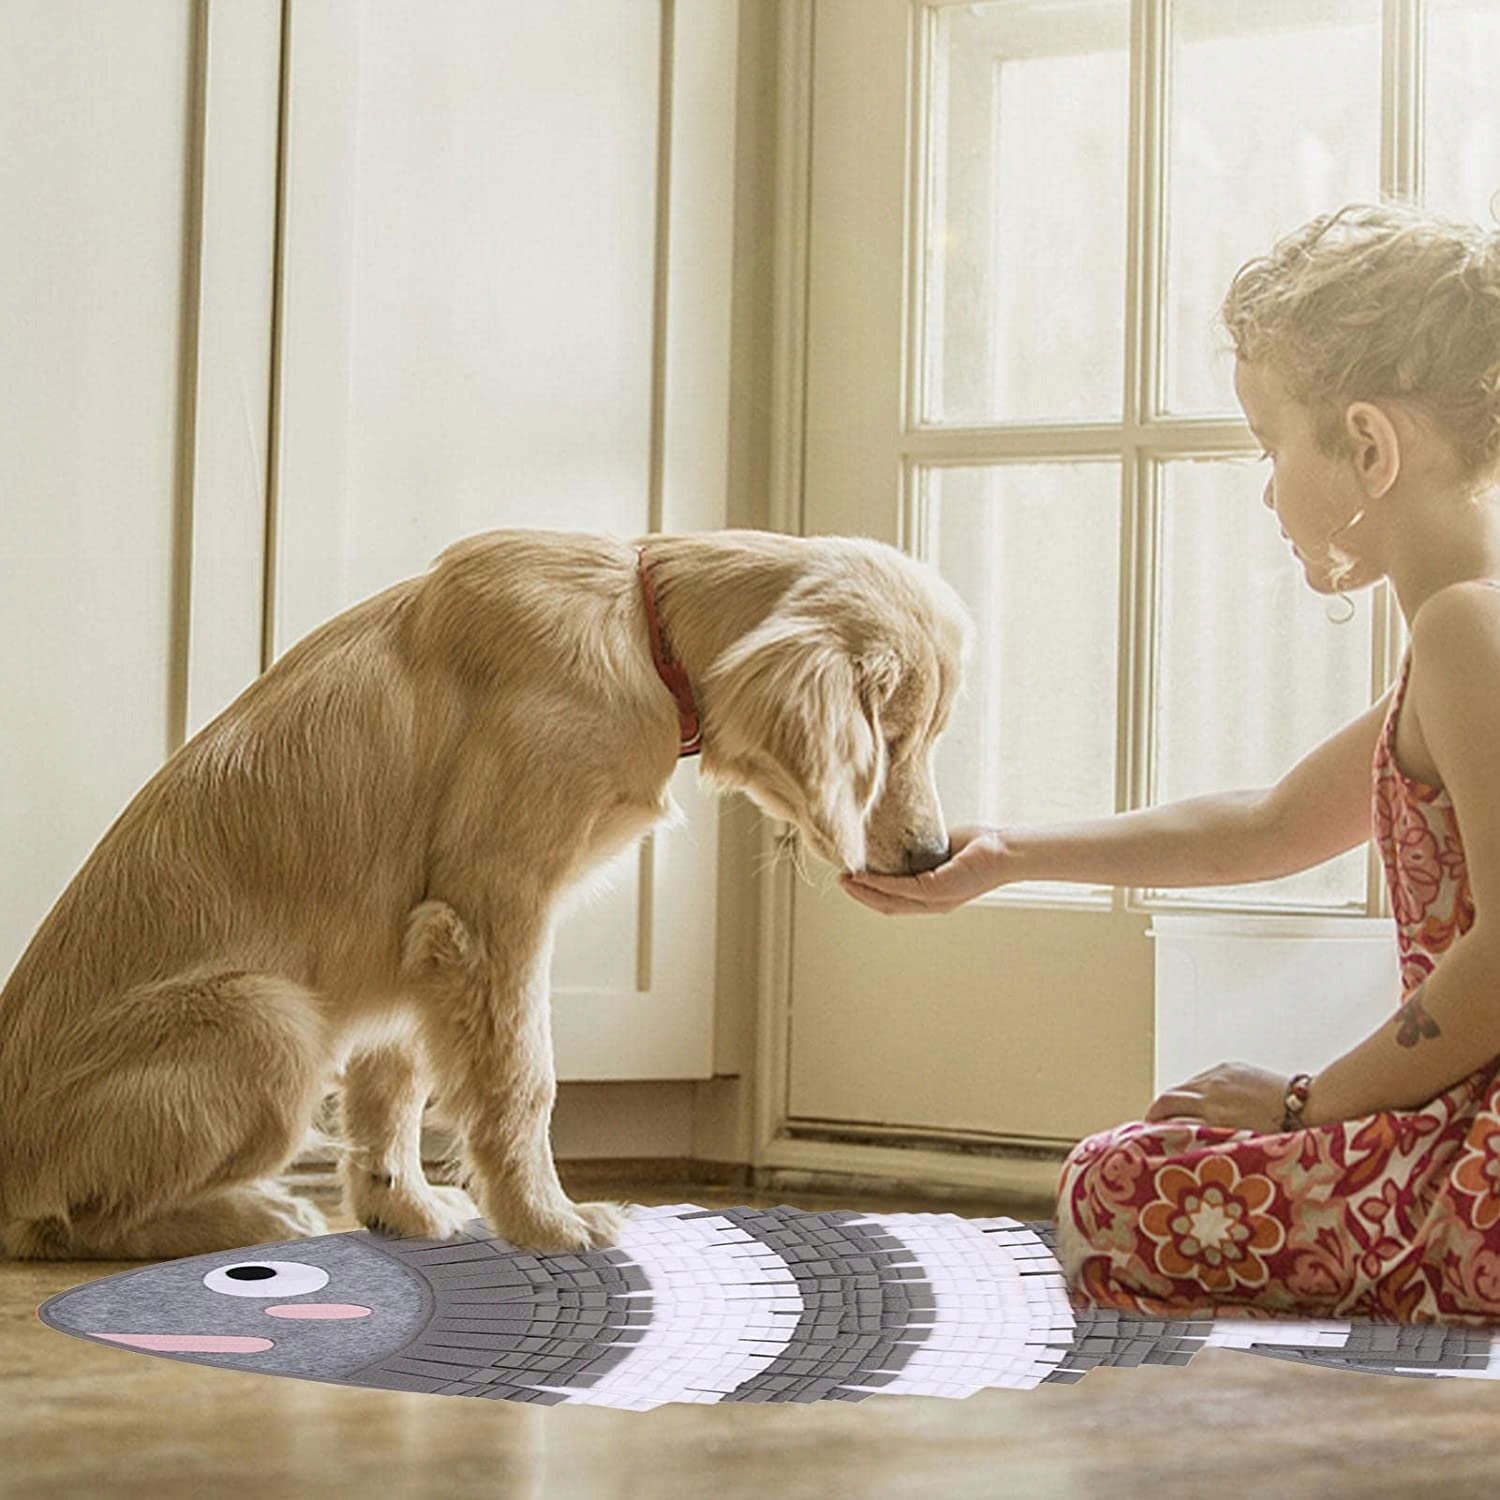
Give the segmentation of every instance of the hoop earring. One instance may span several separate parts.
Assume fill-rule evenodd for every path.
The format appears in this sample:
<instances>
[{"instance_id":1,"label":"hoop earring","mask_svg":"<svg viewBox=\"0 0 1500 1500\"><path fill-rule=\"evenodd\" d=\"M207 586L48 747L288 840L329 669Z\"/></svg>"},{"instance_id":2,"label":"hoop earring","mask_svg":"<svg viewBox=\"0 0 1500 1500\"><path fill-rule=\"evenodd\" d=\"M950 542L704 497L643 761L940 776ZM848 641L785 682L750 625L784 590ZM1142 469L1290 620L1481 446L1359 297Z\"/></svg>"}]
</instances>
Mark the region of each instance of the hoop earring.
<instances>
[{"instance_id":1,"label":"hoop earring","mask_svg":"<svg viewBox=\"0 0 1500 1500\"><path fill-rule=\"evenodd\" d=\"M1362 506L1353 516L1330 534L1327 540L1331 542L1336 538L1359 523L1365 517L1366 509Z\"/></svg>"},{"instance_id":2,"label":"hoop earring","mask_svg":"<svg viewBox=\"0 0 1500 1500\"><path fill-rule=\"evenodd\" d=\"M1335 598L1347 607L1347 613L1337 616L1332 613L1333 604L1330 600L1329 610L1324 613L1329 623L1342 626L1349 623L1355 616L1357 610L1353 600L1340 587L1336 591Z\"/></svg>"}]
</instances>

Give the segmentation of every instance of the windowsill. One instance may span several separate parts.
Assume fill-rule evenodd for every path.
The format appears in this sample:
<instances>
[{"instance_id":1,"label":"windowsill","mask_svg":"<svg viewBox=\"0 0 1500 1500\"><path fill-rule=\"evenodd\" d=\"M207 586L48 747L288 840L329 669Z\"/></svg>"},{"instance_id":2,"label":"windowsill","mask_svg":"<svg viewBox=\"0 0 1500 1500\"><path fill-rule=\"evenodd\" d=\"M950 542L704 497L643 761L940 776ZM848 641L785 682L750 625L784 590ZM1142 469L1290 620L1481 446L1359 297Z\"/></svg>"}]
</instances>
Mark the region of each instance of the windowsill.
<instances>
[{"instance_id":1,"label":"windowsill","mask_svg":"<svg viewBox=\"0 0 1500 1500\"><path fill-rule=\"evenodd\" d=\"M1245 938L1284 940L1290 938L1311 938L1326 940L1394 941L1394 921L1388 917L1267 913L1224 913L1195 911L1190 913L1152 913L1147 936L1178 938Z\"/></svg>"}]
</instances>

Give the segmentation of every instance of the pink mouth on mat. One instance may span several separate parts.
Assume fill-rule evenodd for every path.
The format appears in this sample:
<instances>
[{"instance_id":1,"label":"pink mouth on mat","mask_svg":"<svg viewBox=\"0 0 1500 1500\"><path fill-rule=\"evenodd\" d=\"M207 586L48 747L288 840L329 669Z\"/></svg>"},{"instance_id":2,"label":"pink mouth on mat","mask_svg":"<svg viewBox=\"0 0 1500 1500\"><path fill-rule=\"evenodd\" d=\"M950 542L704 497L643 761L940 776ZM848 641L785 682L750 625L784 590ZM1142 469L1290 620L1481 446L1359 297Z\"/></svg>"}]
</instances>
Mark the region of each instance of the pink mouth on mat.
<instances>
[{"instance_id":1,"label":"pink mouth on mat","mask_svg":"<svg viewBox=\"0 0 1500 1500\"><path fill-rule=\"evenodd\" d=\"M161 1352L253 1353L262 1352L275 1346L273 1340L256 1336L159 1333L100 1333L93 1336L133 1347ZM309 1320L340 1320L371 1316L372 1308L356 1304L306 1303L302 1304L280 1304L263 1309L267 1315L279 1318Z\"/></svg>"},{"instance_id":2,"label":"pink mouth on mat","mask_svg":"<svg viewBox=\"0 0 1500 1500\"><path fill-rule=\"evenodd\" d=\"M224 1335L99 1333L93 1336L133 1347L161 1352L177 1352L248 1353L261 1352L273 1347L273 1341L259 1337Z\"/></svg>"}]
</instances>

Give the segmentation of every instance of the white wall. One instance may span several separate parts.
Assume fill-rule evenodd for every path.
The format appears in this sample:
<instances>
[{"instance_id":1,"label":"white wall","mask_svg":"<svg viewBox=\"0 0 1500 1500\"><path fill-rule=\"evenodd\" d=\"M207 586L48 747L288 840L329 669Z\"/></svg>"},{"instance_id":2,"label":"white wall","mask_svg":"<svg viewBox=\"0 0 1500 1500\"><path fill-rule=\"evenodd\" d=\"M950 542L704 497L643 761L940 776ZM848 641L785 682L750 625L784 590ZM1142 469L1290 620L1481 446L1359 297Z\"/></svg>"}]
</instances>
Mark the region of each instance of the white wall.
<instances>
[{"instance_id":1,"label":"white wall","mask_svg":"<svg viewBox=\"0 0 1500 1500\"><path fill-rule=\"evenodd\" d=\"M734 286L739 0L555 0L549 4L359 0L293 8L284 52L278 0L215 6L0 0L8 44L0 58L0 198L25 230L0 242L0 678L9 712L0 758L0 974L8 973L28 937L114 816L171 751L304 631L473 531L507 523L631 531L719 526L729 517L732 314L752 326ZM561 1076L618 1080L564 1088L557 1124L571 1154L678 1155L694 1149L701 1117L719 1151L741 1149L738 1089L690 1081L739 1068L746 1027L714 1002L721 987L737 1007L753 987L716 951L717 823L690 770L678 779L697 828L623 871L617 899L559 945L563 988L632 1002L559 1022ZM675 892L676 949L657 933L655 972L636 983L641 881ZM735 837L742 857L756 836L741 818ZM741 498L735 524L757 524Z\"/></svg>"}]
</instances>

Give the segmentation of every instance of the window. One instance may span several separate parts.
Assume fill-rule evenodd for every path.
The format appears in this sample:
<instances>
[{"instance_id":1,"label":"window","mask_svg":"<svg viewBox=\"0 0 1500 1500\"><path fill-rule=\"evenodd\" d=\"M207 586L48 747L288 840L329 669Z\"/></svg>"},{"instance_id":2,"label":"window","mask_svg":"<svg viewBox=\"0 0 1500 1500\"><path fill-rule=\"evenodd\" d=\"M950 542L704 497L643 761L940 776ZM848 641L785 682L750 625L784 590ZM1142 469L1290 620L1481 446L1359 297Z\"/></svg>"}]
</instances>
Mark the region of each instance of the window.
<instances>
[{"instance_id":1,"label":"window","mask_svg":"<svg viewBox=\"0 0 1500 1500\"><path fill-rule=\"evenodd\" d=\"M1417 194L1435 207L1487 221L1500 177L1500 6L1485 0L998 0L988 4L918 5L909 413L903 450L921 551L938 563L973 608L980 635L967 695L941 752L940 775L958 803L999 824L1090 817L1216 790L1268 784L1379 693L1399 662L1402 624L1385 588L1356 595L1349 621L1312 593L1258 501L1266 476L1232 393L1232 359L1216 310L1236 268L1316 213L1383 193ZM1369 851L1357 851L1298 877L1241 888L1112 893L1088 887L1007 887L989 900L1363 913L1381 909L1382 891Z\"/></svg>"}]
</instances>

